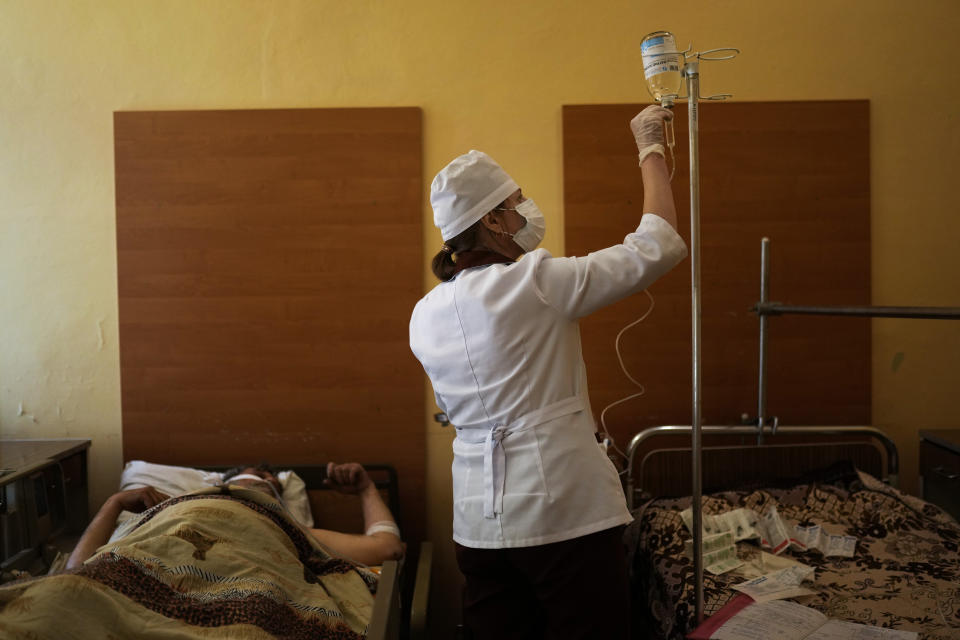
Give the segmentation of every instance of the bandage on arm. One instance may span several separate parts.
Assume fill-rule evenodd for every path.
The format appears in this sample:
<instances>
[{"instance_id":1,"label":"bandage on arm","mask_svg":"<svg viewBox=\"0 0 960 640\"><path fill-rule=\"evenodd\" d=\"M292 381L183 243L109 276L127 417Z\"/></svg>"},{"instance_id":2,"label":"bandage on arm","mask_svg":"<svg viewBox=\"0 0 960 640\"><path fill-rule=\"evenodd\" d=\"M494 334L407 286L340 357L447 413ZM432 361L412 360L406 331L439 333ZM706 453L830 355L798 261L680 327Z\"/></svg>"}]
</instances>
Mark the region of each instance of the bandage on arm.
<instances>
[{"instance_id":1,"label":"bandage on arm","mask_svg":"<svg viewBox=\"0 0 960 640\"><path fill-rule=\"evenodd\" d=\"M400 537L400 532L389 509L384 502L375 484L371 482L366 488L359 493L364 521L365 534L361 535L344 533L321 529L311 529L311 532L318 541L334 553L358 562L369 565L378 565L389 559L400 559L404 553L404 546Z\"/></svg>"},{"instance_id":2,"label":"bandage on arm","mask_svg":"<svg viewBox=\"0 0 960 640\"><path fill-rule=\"evenodd\" d=\"M651 154L658 154L663 157L665 154L664 146L661 144L653 144L646 147L638 153L640 167L642 167L645 159Z\"/></svg>"},{"instance_id":3,"label":"bandage on arm","mask_svg":"<svg viewBox=\"0 0 960 640\"><path fill-rule=\"evenodd\" d=\"M389 533L401 539L400 531L397 525L392 521L379 521L368 526L364 535L370 536L376 533L382 532L385 533Z\"/></svg>"},{"instance_id":4,"label":"bandage on arm","mask_svg":"<svg viewBox=\"0 0 960 640\"><path fill-rule=\"evenodd\" d=\"M644 189L644 201L643 212L656 214L665 220L676 230L677 218L670 182L670 173L665 162L664 151L664 121L674 118L672 112L657 105L649 105L631 120L630 125L638 149Z\"/></svg>"},{"instance_id":5,"label":"bandage on arm","mask_svg":"<svg viewBox=\"0 0 960 640\"><path fill-rule=\"evenodd\" d=\"M375 524L386 522L395 522L393 517L389 509L384 502L380 492L372 481L370 485L360 492L361 505L365 530L367 530Z\"/></svg>"},{"instance_id":6,"label":"bandage on arm","mask_svg":"<svg viewBox=\"0 0 960 640\"><path fill-rule=\"evenodd\" d=\"M315 539L329 551L338 556L366 565L380 565L387 560L400 559L404 554L404 545L396 535L382 531L375 532L371 535L351 534L322 529L309 529Z\"/></svg>"}]
</instances>

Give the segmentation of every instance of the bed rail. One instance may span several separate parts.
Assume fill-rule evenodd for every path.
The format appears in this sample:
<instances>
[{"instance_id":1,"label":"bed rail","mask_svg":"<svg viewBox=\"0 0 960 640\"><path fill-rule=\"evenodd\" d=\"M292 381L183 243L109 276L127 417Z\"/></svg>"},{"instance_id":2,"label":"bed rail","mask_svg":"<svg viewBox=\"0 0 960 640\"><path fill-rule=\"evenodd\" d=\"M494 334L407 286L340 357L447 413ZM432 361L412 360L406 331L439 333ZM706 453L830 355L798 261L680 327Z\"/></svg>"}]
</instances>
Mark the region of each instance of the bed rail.
<instances>
[{"instance_id":1,"label":"bed rail","mask_svg":"<svg viewBox=\"0 0 960 640\"><path fill-rule=\"evenodd\" d=\"M370 623L367 632L367 640L424 640L427 636L430 591L432 584L433 545L429 540L420 543L412 591L409 596L405 595L402 575L405 571L406 558L400 561L388 560L383 565Z\"/></svg>"},{"instance_id":2,"label":"bed rail","mask_svg":"<svg viewBox=\"0 0 960 640\"><path fill-rule=\"evenodd\" d=\"M432 542L424 541L420 546L415 581L410 603L409 626L409 640L426 640L428 631L428 619L432 578L433 548Z\"/></svg>"},{"instance_id":3,"label":"bed rail","mask_svg":"<svg viewBox=\"0 0 960 640\"><path fill-rule=\"evenodd\" d=\"M775 433L779 435L823 436L866 436L881 444L886 454L886 472L883 480L894 487L898 486L899 461L895 443L882 431L873 426L815 426L777 426ZM636 484L634 459L637 451L644 442L658 436L691 436L693 429L690 425L666 425L647 428L634 436L627 447L626 494L628 505L632 510L635 506L635 494ZM702 426L701 431L706 436L756 436L761 435L756 426ZM765 427L762 435L774 437L774 430L770 427Z\"/></svg>"},{"instance_id":4,"label":"bed rail","mask_svg":"<svg viewBox=\"0 0 960 640\"><path fill-rule=\"evenodd\" d=\"M373 611L367 631L367 640L399 640L401 625L401 599L399 579L400 563L395 560L389 560L383 563L374 604Z\"/></svg>"}]
</instances>

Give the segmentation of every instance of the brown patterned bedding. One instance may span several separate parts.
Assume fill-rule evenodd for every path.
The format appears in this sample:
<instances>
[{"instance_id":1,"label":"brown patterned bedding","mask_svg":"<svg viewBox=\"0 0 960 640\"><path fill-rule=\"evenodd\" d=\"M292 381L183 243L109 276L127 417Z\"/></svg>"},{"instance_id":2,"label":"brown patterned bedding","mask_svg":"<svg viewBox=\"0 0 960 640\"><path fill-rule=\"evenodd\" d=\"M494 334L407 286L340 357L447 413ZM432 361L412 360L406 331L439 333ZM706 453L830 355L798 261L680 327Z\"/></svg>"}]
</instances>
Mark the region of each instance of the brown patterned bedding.
<instances>
[{"instance_id":1,"label":"brown patterned bedding","mask_svg":"<svg viewBox=\"0 0 960 640\"><path fill-rule=\"evenodd\" d=\"M312 638L363 639L373 608L377 576L359 565L331 556L271 498L260 492L232 487L210 489L166 501L132 520L121 538L104 546L78 570L12 584L0 589L0 637L21 639L124 638L201 638L208 639Z\"/></svg>"},{"instance_id":2,"label":"brown patterned bedding","mask_svg":"<svg viewBox=\"0 0 960 640\"><path fill-rule=\"evenodd\" d=\"M703 497L703 514L717 514L745 506L760 513L773 503L782 517L805 524L828 524L835 532L858 537L855 557L825 557L818 551L785 550L782 554L816 568L816 583L803 583L818 593L799 601L831 617L871 625L918 632L920 638L930 640L957 640L960 636L960 525L934 505L904 494L847 465L789 486L715 493ZM692 503L690 497L652 500L635 511L635 520L626 531L630 559L635 637L681 638L694 628L693 561L684 556L684 541L692 538L678 514ZM704 571L704 617L711 615L738 593L728 587L746 580L735 572L714 576ZM738 557L748 560L761 553L755 541L737 542Z\"/></svg>"}]
</instances>

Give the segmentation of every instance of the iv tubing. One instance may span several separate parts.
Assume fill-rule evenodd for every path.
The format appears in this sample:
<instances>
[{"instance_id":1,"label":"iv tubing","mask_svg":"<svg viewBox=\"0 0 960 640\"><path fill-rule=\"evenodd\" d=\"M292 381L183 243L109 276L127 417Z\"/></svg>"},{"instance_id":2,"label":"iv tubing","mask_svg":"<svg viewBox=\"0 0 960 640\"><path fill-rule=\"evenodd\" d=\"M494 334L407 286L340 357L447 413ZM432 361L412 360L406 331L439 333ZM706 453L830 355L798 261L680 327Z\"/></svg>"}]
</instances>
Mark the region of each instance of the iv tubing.
<instances>
[{"instance_id":1,"label":"iv tubing","mask_svg":"<svg viewBox=\"0 0 960 640\"><path fill-rule=\"evenodd\" d=\"M670 170L669 181L672 182L676 168L675 143L674 127L673 118L664 121L664 141L670 155ZM659 100L662 107L673 111L674 101L677 96L671 95L664 95Z\"/></svg>"}]
</instances>

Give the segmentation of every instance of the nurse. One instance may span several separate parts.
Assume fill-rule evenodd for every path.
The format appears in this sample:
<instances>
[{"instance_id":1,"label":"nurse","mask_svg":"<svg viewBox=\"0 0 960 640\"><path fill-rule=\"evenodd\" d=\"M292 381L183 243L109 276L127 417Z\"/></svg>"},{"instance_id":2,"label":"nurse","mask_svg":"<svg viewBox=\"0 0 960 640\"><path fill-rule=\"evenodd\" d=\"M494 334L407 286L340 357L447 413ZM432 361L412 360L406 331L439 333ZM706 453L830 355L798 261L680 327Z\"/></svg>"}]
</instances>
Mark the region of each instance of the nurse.
<instances>
[{"instance_id":1,"label":"nurse","mask_svg":"<svg viewBox=\"0 0 960 640\"><path fill-rule=\"evenodd\" d=\"M454 542L459 566L465 578L463 619L474 640L520 638L627 638L629 622L627 570L621 538L623 526L631 520L616 469L597 444L579 336L578 319L646 288L686 257L686 246L676 230L676 214L663 153L663 121L673 113L651 104L629 123L638 147L644 193L643 214L635 231L628 233L621 243L581 257L554 257L538 246L545 232L544 218L533 200L525 197L519 185L489 156L476 150L454 159L433 179L430 202L444 242L431 267L441 282L415 305L410 324L410 346L432 382L437 403L457 429L453 449Z\"/></svg>"}]
</instances>

